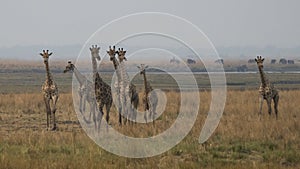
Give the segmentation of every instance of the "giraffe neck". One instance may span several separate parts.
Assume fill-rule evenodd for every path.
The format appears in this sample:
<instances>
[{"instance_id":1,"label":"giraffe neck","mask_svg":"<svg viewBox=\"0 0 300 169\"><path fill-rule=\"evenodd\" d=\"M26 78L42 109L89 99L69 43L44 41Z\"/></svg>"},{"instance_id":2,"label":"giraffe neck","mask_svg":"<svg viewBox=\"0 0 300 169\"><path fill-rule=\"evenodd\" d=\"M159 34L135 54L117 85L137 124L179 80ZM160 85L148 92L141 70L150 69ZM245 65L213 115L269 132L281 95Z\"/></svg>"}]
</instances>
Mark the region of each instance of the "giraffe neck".
<instances>
[{"instance_id":1,"label":"giraffe neck","mask_svg":"<svg viewBox=\"0 0 300 169\"><path fill-rule=\"evenodd\" d=\"M124 86L128 85L130 81L129 77L126 70L125 62L123 61L124 62L120 62L119 65L118 69L117 74L120 74L117 76L120 76L120 81L123 85Z\"/></svg>"},{"instance_id":2,"label":"giraffe neck","mask_svg":"<svg viewBox=\"0 0 300 169\"><path fill-rule=\"evenodd\" d=\"M102 90L102 88L105 84L105 83L98 72L96 73L95 74L95 75L94 81L95 79L94 87L96 88L100 88L98 89Z\"/></svg>"},{"instance_id":3,"label":"giraffe neck","mask_svg":"<svg viewBox=\"0 0 300 169\"><path fill-rule=\"evenodd\" d=\"M262 87L266 87L267 83L266 85L267 81L267 80L264 72L262 67L259 67L259 70L261 79Z\"/></svg>"},{"instance_id":4,"label":"giraffe neck","mask_svg":"<svg viewBox=\"0 0 300 169\"><path fill-rule=\"evenodd\" d=\"M116 71L117 79L117 83L119 86L121 79L121 75L119 67L120 69L119 65L121 64L117 61L116 57L113 57L112 61L114 66L115 71Z\"/></svg>"},{"instance_id":5,"label":"giraffe neck","mask_svg":"<svg viewBox=\"0 0 300 169\"><path fill-rule=\"evenodd\" d=\"M144 81L145 93L148 94L149 90L148 92L148 87L149 87L147 82L146 73L143 73Z\"/></svg>"},{"instance_id":6,"label":"giraffe neck","mask_svg":"<svg viewBox=\"0 0 300 169\"><path fill-rule=\"evenodd\" d=\"M85 76L80 73L76 67L75 66L73 71L78 82L79 82L80 86L82 86L85 82L87 80Z\"/></svg>"},{"instance_id":7,"label":"giraffe neck","mask_svg":"<svg viewBox=\"0 0 300 169\"><path fill-rule=\"evenodd\" d=\"M92 56L92 64L93 72L93 76L94 78L92 79L95 79L97 71L97 63L96 59Z\"/></svg>"},{"instance_id":8,"label":"giraffe neck","mask_svg":"<svg viewBox=\"0 0 300 169\"><path fill-rule=\"evenodd\" d=\"M119 63L116 58L117 57L113 57L112 63L113 61L114 69L117 70L118 69Z\"/></svg>"},{"instance_id":9,"label":"giraffe neck","mask_svg":"<svg viewBox=\"0 0 300 169\"><path fill-rule=\"evenodd\" d=\"M46 77L49 87L52 83L52 79L50 71L48 61L46 64L45 62L46 72Z\"/></svg>"}]
</instances>

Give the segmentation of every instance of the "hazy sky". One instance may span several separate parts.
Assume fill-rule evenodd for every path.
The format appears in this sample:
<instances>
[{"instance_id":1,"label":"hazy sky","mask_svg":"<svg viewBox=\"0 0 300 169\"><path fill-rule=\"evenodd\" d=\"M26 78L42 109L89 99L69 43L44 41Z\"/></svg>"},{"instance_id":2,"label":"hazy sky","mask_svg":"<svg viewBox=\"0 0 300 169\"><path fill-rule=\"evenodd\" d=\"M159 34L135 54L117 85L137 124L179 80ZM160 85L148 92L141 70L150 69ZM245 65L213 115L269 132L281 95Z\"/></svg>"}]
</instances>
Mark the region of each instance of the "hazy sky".
<instances>
[{"instance_id":1,"label":"hazy sky","mask_svg":"<svg viewBox=\"0 0 300 169\"><path fill-rule=\"evenodd\" d=\"M37 0L0 0L0 19L1 23L0 32L0 47L9 47L19 45L59 45L82 44L100 27L114 19L130 14L138 12L165 12L185 18L197 26L208 36L215 46L249 46L247 45L262 47L271 45L279 47L291 47L300 46L300 1L294 0L285 1L273 0L264 1L258 0L251 0L243 1L237 0L215 1L182 1L178 2L172 1L157 1L153 0L149 1L110 1L90 0L92 1L58 0L45 1Z\"/></svg>"}]
</instances>

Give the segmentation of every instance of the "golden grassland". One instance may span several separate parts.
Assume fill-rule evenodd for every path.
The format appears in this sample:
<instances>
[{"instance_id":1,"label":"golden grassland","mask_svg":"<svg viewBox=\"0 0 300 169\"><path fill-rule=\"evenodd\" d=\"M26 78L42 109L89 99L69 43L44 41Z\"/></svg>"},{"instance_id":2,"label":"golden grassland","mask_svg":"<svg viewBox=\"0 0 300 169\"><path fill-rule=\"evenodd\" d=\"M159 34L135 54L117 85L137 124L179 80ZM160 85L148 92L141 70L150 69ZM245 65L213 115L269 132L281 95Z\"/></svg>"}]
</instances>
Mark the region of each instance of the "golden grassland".
<instances>
[{"instance_id":1,"label":"golden grassland","mask_svg":"<svg viewBox=\"0 0 300 169\"><path fill-rule=\"evenodd\" d=\"M228 91L225 110L218 127L210 139L204 144L198 144L198 138L210 105L210 92L200 92L201 100L198 117L194 126L186 138L172 149L158 156L140 159L132 159L118 156L104 150L93 142L85 133L78 122L74 109L71 94L60 94L57 113L58 125L58 131L53 132L45 130L46 124L45 108L40 93L20 94L0 94L0 168L100 168L274 168L300 168L300 133L299 90L287 91L280 91L279 116L277 121L274 114L268 116L266 104L264 104L262 117L258 117L258 93L255 89L248 91ZM144 124L117 126L117 111L113 108L111 114L111 125L124 134L140 137L154 135L163 131L169 127L177 117L179 93L170 91L166 93L168 101L164 114L156 122L155 127L150 124Z\"/></svg>"}]
</instances>

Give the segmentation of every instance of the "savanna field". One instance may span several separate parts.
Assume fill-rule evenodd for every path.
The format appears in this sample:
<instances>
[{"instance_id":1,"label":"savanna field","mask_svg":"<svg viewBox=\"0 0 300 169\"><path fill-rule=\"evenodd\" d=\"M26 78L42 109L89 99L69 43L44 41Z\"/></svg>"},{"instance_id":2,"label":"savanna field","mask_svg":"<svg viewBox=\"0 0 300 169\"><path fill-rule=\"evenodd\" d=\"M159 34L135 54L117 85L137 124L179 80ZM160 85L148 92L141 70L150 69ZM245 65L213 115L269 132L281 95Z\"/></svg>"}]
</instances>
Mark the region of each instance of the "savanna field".
<instances>
[{"instance_id":1,"label":"savanna field","mask_svg":"<svg viewBox=\"0 0 300 169\"><path fill-rule=\"evenodd\" d=\"M300 114L299 110L300 94L299 86L295 83L287 84L282 83L274 85L280 89L279 116L277 121L274 114L268 116L266 102L264 102L262 117L258 116L258 92L259 74L235 75L227 75L228 88L225 109L218 127L205 144L199 144L198 139L209 109L211 98L209 89L200 90L200 107L195 125L185 139L168 151L155 157L136 159L132 159L118 156L106 151L94 143L82 129L77 118L71 93L71 75L58 73L54 76L59 86L60 96L56 113L58 126L58 131L46 131L46 113L40 87L45 77L45 73L25 73L16 72L12 73L1 73L0 80L1 87L0 104L0 168L6 169L15 168L118 168L228 168L270 168L274 169L285 168L300 168ZM176 118L179 109L180 93L171 89L165 91L167 102L165 111L157 120L154 126L150 124L142 124L119 126L116 108L111 109L111 125L117 130L129 136L142 137L152 136L162 132L171 126ZM276 81L297 81L299 74L269 74L270 79ZM197 81L206 82L208 77L197 75ZM153 78L154 87L160 88ZM143 109L140 102L139 110ZM134 79L137 83L140 79ZM140 88L140 97L142 94Z\"/></svg>"}]
</instances>

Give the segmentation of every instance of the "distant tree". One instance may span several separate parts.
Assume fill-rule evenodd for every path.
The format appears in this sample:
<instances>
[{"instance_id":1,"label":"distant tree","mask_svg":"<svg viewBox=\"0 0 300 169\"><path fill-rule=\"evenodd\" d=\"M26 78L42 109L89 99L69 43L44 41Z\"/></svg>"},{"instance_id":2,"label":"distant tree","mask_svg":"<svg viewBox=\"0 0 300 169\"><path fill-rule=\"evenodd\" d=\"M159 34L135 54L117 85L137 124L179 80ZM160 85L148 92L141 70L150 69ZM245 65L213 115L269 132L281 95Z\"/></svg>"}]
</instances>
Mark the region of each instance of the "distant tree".
<instances>
[{"instance_id":1,"label":"distant tree","mask_svg":"<svg viewBox=\"0 0 300 169\"><path fill-rule=\"evenodd\" d=\"M287 60L283 58L281 58L279 62L281 64L287 64Z\"/></svg>"},{"instance_id":2,"label":"distant tree","mask_svg":"<svg viewBox=\"0 0 300 169\"><path fill-rule=\"evenodd\" d=\"M219 59L215 61L215 63L224 64L224 60L223 59Z\"/></svg>"},{"instance_id":3,"label":"distant tree","mask_svg":"<svg viewBox=\"0 0 300 169\"><path fill-rule=\"evenodd\" d=\"M288 60L287 63L290 64L294 64L294 60Z\"/></svg>"},{"instance_id":4,"label":"distant tree","mask_svg":"<svg viewBox=\"0 0 300 169\"><path fill-rule=\"evenodd\" d=\"M249 58L248 63L256 63L255 60L256 59L250 59Z\"/></svg>"},{"instance_id":5,"label":"distant tree","mask_svg":"<svg viewBox=\"0 0 300 169\"><path fill-rule=\"evenodd\" d=\"M195 64L197 62L194 60L189 58L188 60L187 58L187 63L190 64Z\"/></svg>"},{"instance_id":6,"label":"distant tree","mask_svg":"<svg viewBox=\"0 0 300 169\"><path fill-rule=\"evenodd\" d=\"M170 58L170 63L174 63L179 64L181 62L174 57L171 59Z\"/></svg>"},{"instance_id":7,"label":"distant tree","mask_svg":"<svg viewBox=\"0 0 300 169\"><path fill-rule=\"evenodd\" d=\"M240 65L242 66L238 66L237 69L238 72L247 72L248 71L248 67L245 65Z\"/></svg>"},{"instance_id":8,"label":"distant tree","mask_svg":"<svg viewBox=\"0 0 300 169\"><path fill-rule=\"evenodd\" d=\"M271 62L271 64L275 64L276 63L276 59L272 59Z\"/></svg>"}]
</instances>

